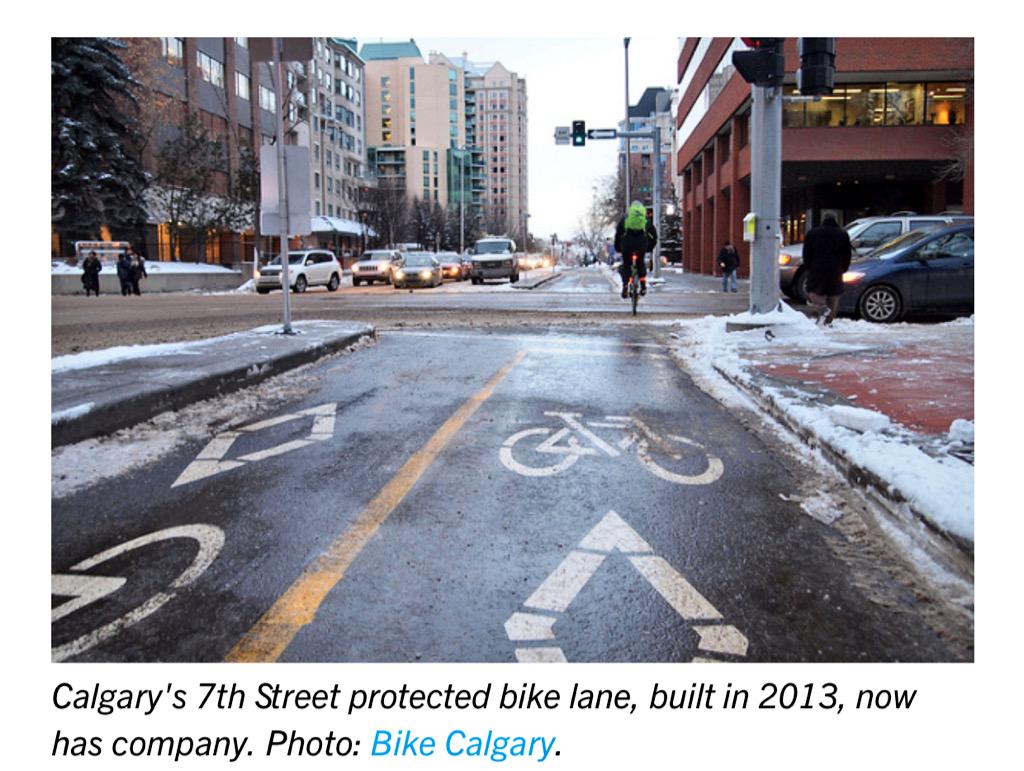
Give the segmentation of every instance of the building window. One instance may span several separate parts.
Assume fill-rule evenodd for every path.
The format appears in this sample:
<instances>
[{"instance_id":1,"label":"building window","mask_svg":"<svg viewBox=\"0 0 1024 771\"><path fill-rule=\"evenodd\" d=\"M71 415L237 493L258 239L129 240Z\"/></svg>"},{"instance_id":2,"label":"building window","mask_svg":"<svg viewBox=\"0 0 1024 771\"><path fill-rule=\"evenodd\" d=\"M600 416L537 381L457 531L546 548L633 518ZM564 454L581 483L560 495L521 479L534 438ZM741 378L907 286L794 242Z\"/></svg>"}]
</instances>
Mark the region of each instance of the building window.
<instances>
[{"instance_id":1,"label":"building window","mask_svg":"<svg viewBox=\"0 0 1024 771\"><path fill-rule=\"evenodd\" d=\"M180 38L175 38L163 37L161 41L162 57L170 64L177 66L181 66L183 59L183 40Z\"/></svg>"},{"instance_id":2,"label":"building window","mask_svg":"<svg viewBox=\"0 0 1024 771\"><path fill-rule=\"evenodd\" d=\"M235 91L239 98L247 100L251 100L250 87L250 78L242 73L236 71L235 76Z\"/></svg>"},{"instance_id":3,"label":"building window","mask_svg":"<svg viewBox=\"0 0 1024 771\"><path fill-rule=\"evenodd\" d=\"M415 79L415 68L410 66L409 71L409 77L410 81L416 80Z\"/></svg>"},{"instance_id":4,"label":"building window","mask_svg":"<svg viewBox=\"0 0 1024 771\"><path fill-rule=\"evenodd\" d=\"M198 52L198 62L201 73L202 79L210 83L215 86L223 88L224 84L224 68L222 63L202 52Z\"/></svg>"},{"instance_id":5,"label":"building window","mask_svg":"<svg viewBox=\"0 0 1024 771\"><path fill-rule=\"evenodd\" d=\"M962 125L965 121L965 110L964 103L967 92L967 85L961 81L960 83L933 83L927 85L927 123L933 125Z\"/></svg>"},{"instance_id":6,"label":"building window","mask_svg":"<svg viewBox=\"0 0 1024 771\"><path fill-rule=\"evenodd\" d=\"M259 85L259 91L260 107L263 109L276 114L276 96L274 92L262 85Z\"/></svg>"}]
</instances>

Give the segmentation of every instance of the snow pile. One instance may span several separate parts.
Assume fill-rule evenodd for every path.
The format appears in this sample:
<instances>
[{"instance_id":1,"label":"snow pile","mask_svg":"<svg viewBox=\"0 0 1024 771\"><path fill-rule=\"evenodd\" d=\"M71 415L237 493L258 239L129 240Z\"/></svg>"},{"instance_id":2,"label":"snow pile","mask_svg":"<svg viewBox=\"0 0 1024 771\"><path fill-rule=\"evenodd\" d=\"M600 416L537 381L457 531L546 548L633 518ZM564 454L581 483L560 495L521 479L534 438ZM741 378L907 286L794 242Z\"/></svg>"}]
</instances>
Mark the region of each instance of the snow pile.
<instances>
[{"instance_id":1,"label":"snow pile","mask_svg":"<svg viewBox=\"0 0 1024 771\"><path fill-rule=\"evenodd\" d=\"M145 264L147 273L152 275L209 273L218 274L230 274L238 272L224 266L204 263L174 262L152 261L147 260ZM81 275L83 271L80 265L72 266L62 262L52 262L50 271L55 275L68 274ZM116 273L116 264L104 261L102 273L109 272Z\"/></svg>"},{"instance_id":2,"label":"snow pile","mask_svg":"<svg viewBox=\"0 0 1024 771\"><path fill-rule=\"evenodd\" d=\"M752 362L774 345L787 344L792 351L808 350L808 356L864 348L863 340L844 339L844 330L856 332L858 338L891 335L894 325L872 325L862 321L836 320L834 328L826 330L785 304L776 312L752 317L747 313L726 318L709 316L700 319L676 321L677 354L686 364L700 386L728 406L746 401L732 385L749 386L758 392L793 425L888 484L889 491L908 501L911 507L943 530L971 542L974 538L974 483L973 466L953 456L924 452L915 437L878 412L851 407L822 404L793 389L767 382L753 369ZM726 322L762 323L771 320L770 336L764 327L727 333ZM973 436L973 423L956 420L950 430L958 437Z\"/></svg>"},{"instance_id":3,"label":"snow pile","mask_svg":"<svg viewBox=\"0 0 1024 771\"><path fill-rule=\"evenodd\" d=\"M79 417L86 414L91 411L95 404L93 401L55 412L51 414L51 423L56 424Z\"/></svg>"},{"instance_id":4,"label":"snow pile","mask_svg":"<svg viewBox=\"0 0 1024 771\"><path fill-rule=\"evenodd\" d=\"M160 344L121 346L84 352L51 358L51 374L67 371L90 368L128 359L180 354L197 354L194 343L168 343Z\"/></svg>"},{"instance_id":5,"label":"snow pile","mask_svg":"<svg viewBox=\"0 0 1024 771\"><path fill-rule=\"evenodd\" d=\"M833 405L826 410L829 419L837 426L847 428L861 433L874 432L883 432L892 428L892 421L886 416L873 410L837 405Z\"/></svg>"},{"instance_id":6,"label":"snow pile","mask_svg":"<svg viewBox=\"0 0 1024 771\"><path fill-rule=\"evenodd\" d=\"M974 422L962 419L956 419L951 425L948 434L950 440L966 443L974 443Z\"/></svg>"}]
</instances>

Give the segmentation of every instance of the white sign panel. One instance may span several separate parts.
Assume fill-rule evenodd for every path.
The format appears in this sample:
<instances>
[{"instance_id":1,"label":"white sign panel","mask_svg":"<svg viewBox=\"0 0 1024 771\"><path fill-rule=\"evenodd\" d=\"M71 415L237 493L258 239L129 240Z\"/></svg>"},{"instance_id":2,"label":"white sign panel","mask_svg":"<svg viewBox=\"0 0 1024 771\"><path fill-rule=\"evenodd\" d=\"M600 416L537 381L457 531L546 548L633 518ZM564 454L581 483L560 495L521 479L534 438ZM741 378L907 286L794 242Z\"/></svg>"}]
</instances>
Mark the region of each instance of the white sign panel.
<instances>
[{"instance_id":1,"label":"white sign panel","mask_svg":"<svg viewBox=\"0 0 1024 771\"><path fill-rule=\"evenodd\" d=\"M288 235L307 235L311 233L310 196L310 153L308 147L291 145L285 147L286 174L289 217ZM261 192L261 232L266 235L280 235L280 218L277 152L276 145L263 145L260 152Z\"/></svg>"}]
</instances>

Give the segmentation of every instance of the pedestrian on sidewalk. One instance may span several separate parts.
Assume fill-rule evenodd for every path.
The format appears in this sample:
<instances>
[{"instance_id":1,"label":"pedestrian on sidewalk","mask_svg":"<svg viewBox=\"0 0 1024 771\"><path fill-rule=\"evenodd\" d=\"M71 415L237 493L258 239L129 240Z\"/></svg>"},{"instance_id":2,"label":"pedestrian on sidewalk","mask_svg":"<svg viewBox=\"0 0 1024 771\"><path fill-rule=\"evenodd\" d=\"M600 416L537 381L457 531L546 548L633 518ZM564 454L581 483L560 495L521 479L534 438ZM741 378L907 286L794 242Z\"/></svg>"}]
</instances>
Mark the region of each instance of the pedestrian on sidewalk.
<instances>
[{"instance_id":1,"label":"pedestrian on sidewalk","mask_svg":"<svg viewBox=\"0 0 1024 771\"><path fill-rule=\"evenodd\" d=\"M722 273L722 292L729 291L728 284L731 279L731 292L737 292L736 274L739 264L739 256L737 251L730 241L725 242L718 256L718 263Z\"/></svg>"},{"instance_id":2,"label":"pedestrian on sidewalk","mask_svg":"<svg viewBox=\"0 0 1024 771\"><path fill-rule=\"evenodd\" d=\"M91 292L95 292L95 296L99 296L100 292L99 275L102 269L102 265L97 256L95 251L91 251L83 263L82 267L83 271L82 282L88 298Z\"/></svg>"},{"instance_id":3,"label":"pedestrian on sidewalk","mask_svg":"<svg viewBox=\"0 0 1024 771\"><path fill-rule=\"evenodd\" d=\"M803 262L808 275L807 284L808 298L818 311L817 322L831 326L837 312L840 297L844 289L842 276L849 269L852 253L849 235L832 216L826 216L821 225L807 232L803 249Z\"/></svg>"},{"instance_id":4,"label":"pedestrian on sidewalk","mask_svg":"<svg viewBox=\"0 0 1024 771\"><path fill-rule=\"evenodd\" d=\"M145 262L144 258L133 250L129 250L130 254L129 277L132 293L137 296L141 294L139 282L143 277L148 277L145 267Z\"/></svg>"},{"instance_id":5,"label":"pedestrian on sidewalk","mask_svg":"<svg viewBox=\"0 0 1024 771\"><path fill-rule=\"evenodd\" d=\"M120 284L122 296L128 296L131 292L130 274L131 258L131 248L118 257L117 266L117 274Z\"/></svg>"}]
</instances>

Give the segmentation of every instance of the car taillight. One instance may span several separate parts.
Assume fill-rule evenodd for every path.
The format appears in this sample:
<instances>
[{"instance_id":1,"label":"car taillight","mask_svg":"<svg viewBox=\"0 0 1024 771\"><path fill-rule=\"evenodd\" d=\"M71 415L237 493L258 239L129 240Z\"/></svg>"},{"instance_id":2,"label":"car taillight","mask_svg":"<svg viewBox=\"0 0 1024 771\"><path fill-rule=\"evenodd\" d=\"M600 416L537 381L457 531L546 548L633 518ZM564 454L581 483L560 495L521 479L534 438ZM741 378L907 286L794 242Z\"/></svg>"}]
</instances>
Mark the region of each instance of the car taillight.
<instances>
[{"instance_id":1,"label":"car taillight","mask_svg":"<svg viewBox=\"0 0 1024 771\"><path fill-rule=\"evenodd\" d=\"M792 260L792 256L785 254L779 254L779 265L782 266L789 265Z\"/></svg>"}]
</instances>

